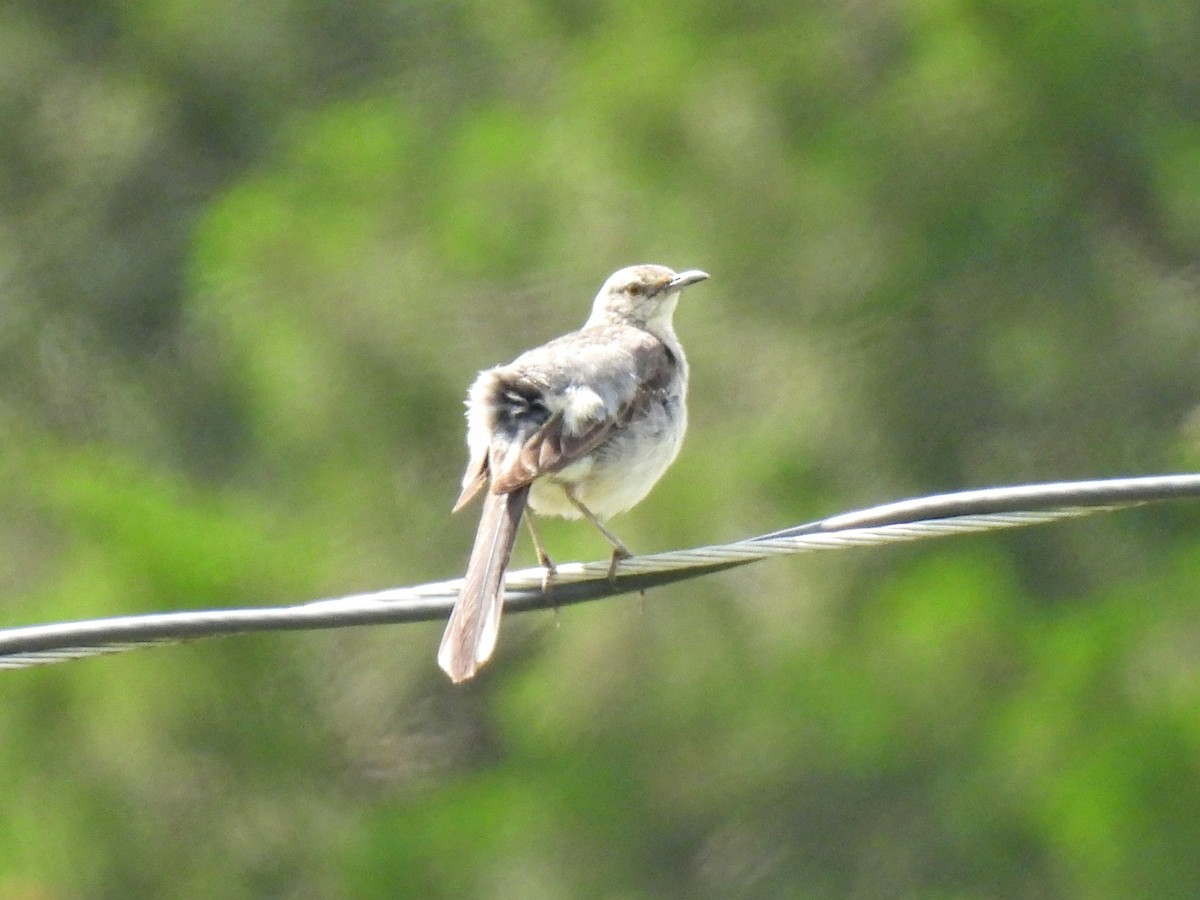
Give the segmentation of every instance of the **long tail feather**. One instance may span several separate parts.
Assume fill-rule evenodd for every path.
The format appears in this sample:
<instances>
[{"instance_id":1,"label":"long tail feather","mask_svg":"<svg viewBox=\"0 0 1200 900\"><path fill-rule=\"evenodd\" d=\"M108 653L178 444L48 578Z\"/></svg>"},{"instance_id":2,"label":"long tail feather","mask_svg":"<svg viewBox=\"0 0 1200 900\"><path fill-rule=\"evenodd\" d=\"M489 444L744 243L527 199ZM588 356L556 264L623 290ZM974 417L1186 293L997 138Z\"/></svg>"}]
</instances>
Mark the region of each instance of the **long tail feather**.
<instances>
[{"instance_id":1,"label":"long tail feather","mask_svg":"<svg viewBox=\"0 0 1200 900\"><path fill-rule=\"evenodd\" d=\"M438 663L455 683L473 677L480 666L490 658L496 645L503 602L503 583L530 489L527 485L505 494L486 493L480 522L466 572L462 591L451 613L438 653Z\"/></svg>"}]
</instances>

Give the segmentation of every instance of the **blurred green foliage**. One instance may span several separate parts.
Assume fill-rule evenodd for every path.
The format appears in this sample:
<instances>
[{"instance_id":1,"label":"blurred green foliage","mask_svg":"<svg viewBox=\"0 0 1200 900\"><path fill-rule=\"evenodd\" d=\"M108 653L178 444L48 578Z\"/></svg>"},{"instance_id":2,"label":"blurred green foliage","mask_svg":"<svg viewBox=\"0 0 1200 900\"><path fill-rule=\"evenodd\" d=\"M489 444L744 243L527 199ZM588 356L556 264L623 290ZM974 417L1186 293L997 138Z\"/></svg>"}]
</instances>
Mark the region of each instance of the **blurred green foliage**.
<instances>
[{"instance_id":1,"label":"blurred green foliage","mask_svg":"<svg viewBox=\"0 0 1200 900\"><path fill-rule=\"evenodd\" d=\"M605 275L635 261L704 267L714 280L689 294L677 321L693 364L692 428L681 459L645 503L613 526L637 550L725 540L900 496L988 484L1195 469L1200 461L1200 7L1189 0L1018 2L588 3L47 2L0 8L0 604L10 625L151 610L287 602L456 575L475 523L448 514L464 460L460 398L474 372L579 324ZM435 626L237 639L7 674L0 681L0 895L7 897L1193 897L1200 891L1200 560L1197 510L1183 504L1005 535L774 562L633 599L508 620L496 660L474 684L451 689L434 665ZM585 527L546 523L558 559L599 557L605 548Z\"/></svg>"}]
</instances>

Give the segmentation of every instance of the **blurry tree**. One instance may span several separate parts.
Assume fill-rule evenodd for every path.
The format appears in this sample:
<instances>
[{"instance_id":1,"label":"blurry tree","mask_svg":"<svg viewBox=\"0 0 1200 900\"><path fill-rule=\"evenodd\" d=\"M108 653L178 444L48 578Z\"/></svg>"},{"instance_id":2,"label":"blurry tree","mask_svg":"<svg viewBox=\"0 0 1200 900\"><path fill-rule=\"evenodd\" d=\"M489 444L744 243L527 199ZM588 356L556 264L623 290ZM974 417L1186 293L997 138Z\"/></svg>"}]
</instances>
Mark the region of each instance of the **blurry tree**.
<instances>
[{"instance_id":1,"label":"blurry tree","mask_svg":"<svg viewBox=\"0 0 1200 900\"><path fill-rule=\"evenodd\" d=\"M201 3L55 1L0 8L0 547L0 601L11 624L152 609L270 603L455 575L475 523L447 515L463 461L460 396L474 372L580 323L602 278L639 260L706 268L715 278L690 296L677 321L693 364L692 430L680 461L647 501L614 525L636 550L722 540L905 494L997 483L1196 468L1200 342L1200 7L1188 2L713 3ZM1200 759L1196 511L1180 506L997 537L765 565L648 597L508 621L498 658L475 685L451 690L434 667L435 627L239 639L0 677L0 896L64 896L1194 896ZM548 536L561 559L604 554L588 530L548 522Z\"/></svg>"}]
</instances>

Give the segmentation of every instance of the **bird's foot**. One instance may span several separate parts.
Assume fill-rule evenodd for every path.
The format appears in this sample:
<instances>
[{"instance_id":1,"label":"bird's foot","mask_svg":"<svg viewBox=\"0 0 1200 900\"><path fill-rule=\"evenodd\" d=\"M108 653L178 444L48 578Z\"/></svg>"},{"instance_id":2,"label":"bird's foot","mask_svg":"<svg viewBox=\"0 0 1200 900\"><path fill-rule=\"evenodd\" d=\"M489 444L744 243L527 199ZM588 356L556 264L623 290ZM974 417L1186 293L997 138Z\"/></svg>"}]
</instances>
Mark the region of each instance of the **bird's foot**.
<instances>
[{"instance_id":1,"label":"bird's foot","mask_svg":"<svg viewBox=\"0 0 1200 900\"><path fill-rule=\"evenodd\" d=\"M556 568L549 558L546 557L539 560L543 570L541 585L542 592L548 594L552 589L557 572Z\"/></svg>"},{"instance_id":2,"label":"bird's foot","mask_svg":"<svg viewBox=\"0 0 1200 900\"><path fill-rule=\"evenodd\" d=\"M554 613L556 627L559 623L559 606L553 598L552 590L557 572L555 565L539 546L538 551L539 563L543 569L541 588L542 593L551 596L552 602L551 607Z\"/></svg>"},{"instance_id":3,"label":"bird's foot","mask_svg":"<svg viewBox=\"0 0 1200 900\"><path fill-rule=\"evenodd\" d=\"M614 547L608 573L608 580L610 587L615 587L618 568L621 562L633 556L632 552L623 544L618 543Z\"/></svg>"}]
</instances>

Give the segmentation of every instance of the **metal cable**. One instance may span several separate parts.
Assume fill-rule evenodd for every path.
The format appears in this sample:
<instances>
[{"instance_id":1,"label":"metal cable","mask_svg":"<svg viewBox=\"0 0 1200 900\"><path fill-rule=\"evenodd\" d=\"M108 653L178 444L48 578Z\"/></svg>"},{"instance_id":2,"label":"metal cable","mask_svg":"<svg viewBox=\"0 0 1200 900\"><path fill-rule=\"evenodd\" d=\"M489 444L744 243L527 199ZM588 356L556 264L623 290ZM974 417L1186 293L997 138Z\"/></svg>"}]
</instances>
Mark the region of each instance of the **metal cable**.
<instances>
[{"instance_id":1,"label":"metal cable","mask_svg":"<svg viewBox=\"0 0 1200 900\"><path fill-rule=\"evenodd\" d=\"M642 590L774 557L818 550L864 547L1027 526L1163 500L1200 497L1200 473L995 488L918 498L846 514L730 543L633 557L622 562L615 581L608 581L609 560L558 565L549 591L541 589L545 571L539 567L509 572L506 579L506 608L513 611L555 607ZM22 668L200 638L255 632L324 629L360 625L428 621L445 618L457 596L461 579L313 601L291 606L158 613L0 629L0 669Z\"/></svg>"}]
</instances>

